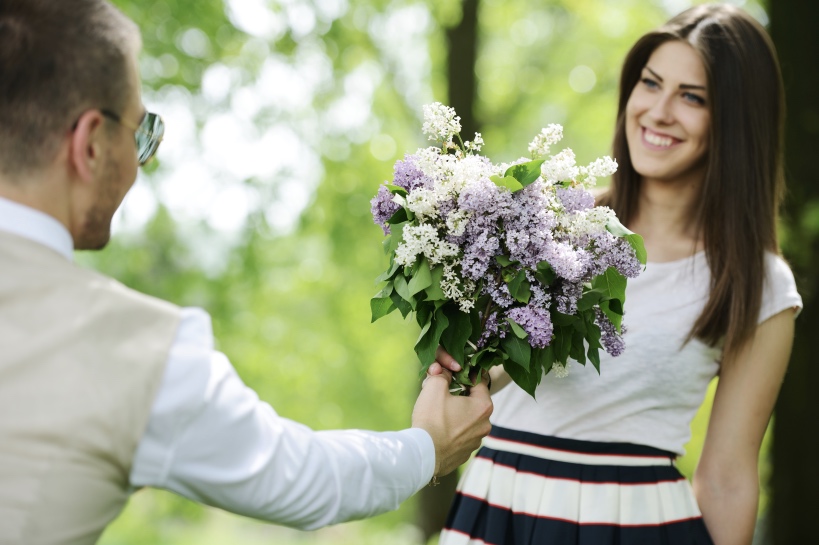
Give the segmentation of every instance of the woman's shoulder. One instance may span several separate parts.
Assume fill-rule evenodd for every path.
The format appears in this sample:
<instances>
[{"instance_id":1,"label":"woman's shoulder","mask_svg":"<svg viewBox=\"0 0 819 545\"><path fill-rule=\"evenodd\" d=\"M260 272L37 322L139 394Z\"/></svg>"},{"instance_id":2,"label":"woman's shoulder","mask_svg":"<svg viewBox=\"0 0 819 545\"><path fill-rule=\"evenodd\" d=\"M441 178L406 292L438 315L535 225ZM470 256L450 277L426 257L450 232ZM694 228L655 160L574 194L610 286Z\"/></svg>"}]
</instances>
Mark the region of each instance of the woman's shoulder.
<instances>
[{"instance_id":1,"label":"woman's shoulder","mask_svg":"<svg viewBox=\"0 0 819 545\"><path fill-rule=\"evenodd\" d=\"M799 294L794 276L790 266L782 256L774 252L766 251L765 256L765 283L763 289L762 302L758 324L788 308L793 308L799 311L802 307L802 300Z\"/></svg>"}]
</instances>

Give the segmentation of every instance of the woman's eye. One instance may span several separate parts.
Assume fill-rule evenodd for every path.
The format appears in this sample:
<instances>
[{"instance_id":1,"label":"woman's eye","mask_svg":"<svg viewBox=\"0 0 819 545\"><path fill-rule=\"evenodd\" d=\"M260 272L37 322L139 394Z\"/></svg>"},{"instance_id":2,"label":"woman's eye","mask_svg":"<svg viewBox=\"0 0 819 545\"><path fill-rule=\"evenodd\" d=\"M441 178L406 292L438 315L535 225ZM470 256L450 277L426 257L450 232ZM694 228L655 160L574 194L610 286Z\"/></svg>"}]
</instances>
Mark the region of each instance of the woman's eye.
<instances>
[{"instance_id":1,"label":"woman's eye","mask_svg":"<svg viewBox=\"0 0 819 545\"><path fill-rule=\"evenodd\" d=\"M641 81L646 87L651 88L658 88L659 86L657 82L649 78L645 77L641 79Z\"/></svg>"},{"instance_id":2,"label":"woman's eye","mask_svg":"<svg viewBox=\"0 0 819 545\"><path fill-rule=\"evenodd\" d=\"M687 101L700 106L705 104L705 99L695 94L691 93L684 93L683 98Z\"/></svg>"}]
</instances>

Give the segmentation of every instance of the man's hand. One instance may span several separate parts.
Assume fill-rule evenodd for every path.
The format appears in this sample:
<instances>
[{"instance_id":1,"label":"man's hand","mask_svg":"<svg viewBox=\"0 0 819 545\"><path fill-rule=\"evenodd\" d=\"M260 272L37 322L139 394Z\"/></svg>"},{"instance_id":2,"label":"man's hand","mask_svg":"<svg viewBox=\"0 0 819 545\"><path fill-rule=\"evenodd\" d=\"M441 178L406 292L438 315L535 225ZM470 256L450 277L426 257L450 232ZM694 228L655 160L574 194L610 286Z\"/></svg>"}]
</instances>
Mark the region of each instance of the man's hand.
<instances>
[{"instance_id":1,"label":"man's hand","mask_svg":"<svg viewBox=\"0 0 819 545\"><path fill-rule=\"evenodd\" d=\"M443 369L439 374L427 376L415 405L412 416L412 426L423 429L429 433L434 443L436 455L434 475L439 477L448 474L466 461L472 452L480 446L481 439L488 434L491 428L489 417L494 409L485 383L481 383L471 388L469 396L454 396L449 393L449 388L452 377L450 370Z\"/></svg>"}]
</instances>

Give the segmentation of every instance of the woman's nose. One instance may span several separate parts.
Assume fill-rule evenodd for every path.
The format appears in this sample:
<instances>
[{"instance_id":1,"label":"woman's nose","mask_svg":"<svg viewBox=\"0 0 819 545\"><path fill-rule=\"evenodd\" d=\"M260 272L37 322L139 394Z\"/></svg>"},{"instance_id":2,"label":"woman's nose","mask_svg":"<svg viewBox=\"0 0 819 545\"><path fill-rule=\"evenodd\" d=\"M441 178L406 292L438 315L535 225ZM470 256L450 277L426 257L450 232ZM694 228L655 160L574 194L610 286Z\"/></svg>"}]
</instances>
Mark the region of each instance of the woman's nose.
<instances>
[{"instance_id":1,"label":"woman's nose","mask_svg":"<svg viewBox=\"0 0 819 545\"><path fill-rule=\"evenodd\" d=\"M672 123L674 119L673 118L672 106L671 101L673 97L669 95L662 94L662 95L656 97L656 99L649 110L649 115L651 119L659 123L668 124Z\"/></svg>"}]
</instances>

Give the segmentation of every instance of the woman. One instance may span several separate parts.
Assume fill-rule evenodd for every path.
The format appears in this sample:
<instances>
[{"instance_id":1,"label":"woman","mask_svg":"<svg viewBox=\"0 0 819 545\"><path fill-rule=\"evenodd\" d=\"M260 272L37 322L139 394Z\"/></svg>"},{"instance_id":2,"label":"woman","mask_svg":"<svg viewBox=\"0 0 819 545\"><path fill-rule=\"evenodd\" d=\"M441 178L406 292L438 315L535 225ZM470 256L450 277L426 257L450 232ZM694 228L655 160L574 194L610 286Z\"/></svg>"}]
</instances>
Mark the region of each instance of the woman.
<instances>
[{"instance_id":1,"label":"woman","mask_svg":"<svg viewBox=\"0 0 819 545\"><path fill-rule=\"evenodd\" d=\"M757 21L730 5L693 7L639 40L628 54L622 72L614 152L621 166L601 204L612 206L623 223L644 237L650 261L641 276L628 282L626 350L619 358L602 362L600 377L592 366L573 365L568 378L545 377L534 400L516 386L494 394L493 431L463 477L440 544L632 544L751 543L757 513L759 448L789 359L794 329L793 320L801 305L790 270L778 254L776 222L783 181L781 154L783 95L780 72L771 41ZM689 426L713 376L720 376L702 456L691 486L672 465L690 436ZM504 377L495 377L495 392Z\"/></svg>"}]
</instances>

